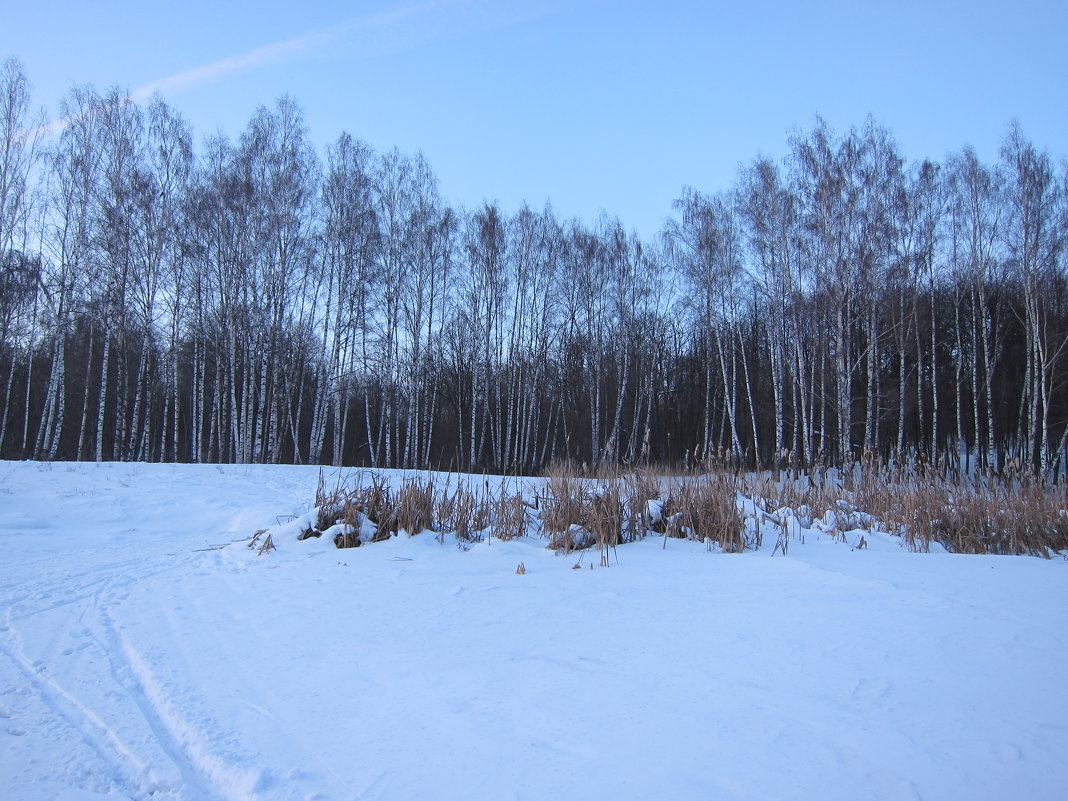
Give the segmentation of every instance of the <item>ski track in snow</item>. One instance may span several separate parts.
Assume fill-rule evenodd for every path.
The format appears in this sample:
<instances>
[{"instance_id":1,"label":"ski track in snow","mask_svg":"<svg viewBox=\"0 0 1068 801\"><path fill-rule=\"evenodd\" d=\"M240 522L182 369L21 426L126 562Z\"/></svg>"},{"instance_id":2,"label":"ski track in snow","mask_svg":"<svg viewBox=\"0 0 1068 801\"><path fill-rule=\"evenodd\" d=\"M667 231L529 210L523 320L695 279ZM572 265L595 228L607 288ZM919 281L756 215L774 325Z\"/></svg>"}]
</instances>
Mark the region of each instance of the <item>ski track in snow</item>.
<instances>
[{"instance_id":1,"label":"ski track in snow","mask_svg":"<svg viewBox=\"0 0 1068 801\"><path fill-rule=\"evenodd\" d=\"M184 562L169 560L154 565L138 559L104 564L104 576L75 586L73 596L51 601L52 593L38 585L30 592L5 599L7 611L2 648L35 689L42 703L54 716L75 731L107 766L116 789L132 798L186 798L213 801L248 798L255 781L211 754L212 748L198 739L198 732L175 711L142 655L127 641L110 608L126 599L126 590L136 581L150 580L180 570ZM51 660L29 660L16 624L27 629L35 618L62 610L69 621L76 616L75 635L81 641L76 650L91 649L94 659L80 662L77 684L108 688L100 694L106 702L107 712L49 675ZM107 722L116 707L122 710L122 732ZM30 612L12 613L30 601L36 605ZM65 648L61 655L70 657L77 648ZM88 577L87 570L76 578Z\"/></svg>"},{"instance_id":2,"label":"ski track in snow","mask_svg":"<svg viewBox=\"0 0 1068 801\"><path fill-rule=\"evenodd\" d=\"M252 798L259 776L227 763L219 748L188 722L168 697L170 692L155 679L151 665L125 636L111 609L123 603L131 586L186 570L197 560L162 551L151 557L102 560L90 548L75 559L56 561L54 553L41 561L31 560L27 571L5 575L2 602L4 617L0 648L21 680L4 687L7 695L17 684L33 688L30 702L40 709L45 738L79 740L103 768L84 788L130 798L227 800ZM58 493L60 503L73 500L73 514L58 522L55 515L30 515L17 511L3 520L0 530L39 534L83 516L83 527L98 526L98 516L124 526L133 535L144 513L170 515L180 508L181 500L160 495L155 502L135 496L123 498L121 490L130 488L130 478L108 472L121 491L101 499L102 489L70 490ZM35 633L40 620L51 624L43 628L54 640L64 631L75 644L57 651L51 644L40 658L30 658L21 631ZM76 671L64 671L64 660L77 659ZM8 727L8 732L24 738L31 732ZM131 536L127 548L138 548L137 536ZM85 475L80 465L74 472Z\"/></svg>"},{"instance_id":3,"label":"ski track in snow","mask_svg":"<svg viewBox=\"0 0 1068 801\"><path fill-rule=\"evenodd\" d=\"M321 541L278 537L278 551L259 557L239 540L309 510L318 468L10 463L0 479L0 784L3 801L126 799L165 801L250 801L445 798L774 799L1059 798L1068 779L1068 698L1063 691L1068 565L1063 560L906 554L891 537L871 536L864 552L812 533L783 557L770 558L773 536L761 552L736 556L709 553L700 544L654 539L619 547L611 569L589 569L590 555L555 556L540 540L478 543L464 551L425 534L342 552ZM496 492L497 479L469 479Z\"/></svg>"}]
</instances>

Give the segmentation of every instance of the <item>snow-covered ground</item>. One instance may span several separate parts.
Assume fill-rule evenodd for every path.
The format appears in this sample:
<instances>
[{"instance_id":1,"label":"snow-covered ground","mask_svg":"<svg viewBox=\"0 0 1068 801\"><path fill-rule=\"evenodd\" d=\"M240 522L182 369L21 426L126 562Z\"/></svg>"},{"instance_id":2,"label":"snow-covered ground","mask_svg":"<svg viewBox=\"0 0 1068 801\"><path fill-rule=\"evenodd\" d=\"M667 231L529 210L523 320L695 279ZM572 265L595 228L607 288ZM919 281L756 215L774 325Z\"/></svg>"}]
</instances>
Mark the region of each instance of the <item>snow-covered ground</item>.
<instances>
[{"instance_id":1,"label":"snow-covered ground","mask_svg":"<svg viewBox=\"0 0 1068 801\"><path fill-rule=\"evenodd\" d=\"M767 534L761 551L725 556L688 541L655 538L621 547L607 570L594 554L558 556L539 539L482 542L465 551L428 533L340 552L327 542L279 537L276 550L260 557L239 540L310 509L319 469L281 467L0 463L0 797L6 801L117 799L694 799L1061 799L1068 791L1068 564L1063 559L907 554L892 538L875 535L863 551L814 531L775 557Z\"/></svg>"}]
</instances>

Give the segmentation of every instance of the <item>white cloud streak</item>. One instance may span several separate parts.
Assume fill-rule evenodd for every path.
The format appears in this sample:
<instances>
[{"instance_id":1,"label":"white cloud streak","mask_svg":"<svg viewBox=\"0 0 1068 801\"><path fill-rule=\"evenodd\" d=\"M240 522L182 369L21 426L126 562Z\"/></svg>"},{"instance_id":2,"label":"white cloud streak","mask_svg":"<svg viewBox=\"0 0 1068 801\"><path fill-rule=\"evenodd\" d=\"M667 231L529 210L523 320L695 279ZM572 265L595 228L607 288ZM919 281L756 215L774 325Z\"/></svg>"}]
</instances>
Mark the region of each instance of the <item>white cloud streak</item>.
<instances>
[{"instance_id":1,"label":"white cloud streak","mask_svg":"<svg viewBox=\"0 0 1068 801\"><path fill-rule=\"evenodd\" d=\"M313 55L329 45L340 42L357 34L372 35L384 38L402 24L422 22L436 10L465 4L466 0L426 0L422 2L404 4L381 12L362 16L278 42L256 48L247 52L171 75L140 87L130 92L130 98L136 102L144 102L157 93L177 92L223 79L227 76L285 62L290 62ZM31 130L28 135L49 138L60 135L75 119L61 118Z\"/></svg>"},{"instance_id":2,"label":"white cloud streak","mask_svg":"<svg viewBox=\"0 0 1068 801\"><path fill-rule=\"evenodd\" d=\"M340 41L350 34L381 32L402 23L415 20L440 7L454 4L447 0L430 0L430 2L412 3L396 7L385 11L348 20L339 24L307 33L172 75L135 89L131 93L131 98L139 102L146 100L157 92L164 93L182 90L217 81L229 75L300 59L311 55L329 44Z\"/></svg>"}]
</instances>

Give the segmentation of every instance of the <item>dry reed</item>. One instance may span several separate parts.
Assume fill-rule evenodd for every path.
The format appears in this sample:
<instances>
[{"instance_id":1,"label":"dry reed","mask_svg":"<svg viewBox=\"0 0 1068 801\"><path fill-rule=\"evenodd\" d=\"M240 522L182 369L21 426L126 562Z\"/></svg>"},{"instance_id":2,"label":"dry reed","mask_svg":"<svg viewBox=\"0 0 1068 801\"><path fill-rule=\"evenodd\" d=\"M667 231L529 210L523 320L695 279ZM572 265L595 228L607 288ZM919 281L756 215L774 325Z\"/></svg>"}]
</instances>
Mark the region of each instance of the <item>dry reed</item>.
<instances>
[{"instance_id":1,"label":"dry reed","mask_svg":"<svg viewBox=\"0 0 1068 801\"><path fill-rule=\"evenodd\" d=\"M549 547L566 553L577 548L587 547L589 543L590 498L583 481L577 475L564 473L550 477L546 485L546 495L542 500L542 510L541 515L544 529L549 535Z\"/></svg>"},{"instance_id":2,"label":"dry reed","mask_svg":"<svg viewBox=\"0 0 1068 801\"><path fill-rule=\"evenodd\" d=\"M640 471L625 475L622 480L622 499L624 507L623 537L631 540L643 537L652 529L653 522L650 518L649 503L660 499L661 489L659 481L645 473Z\"/></svg>"},{"instance_id":3,"label":"dry reed","mask_svg":"<svg viewBox=\"0 0 1068 801\"><path fill-rule=\"evenodd\" d=\"M414 479L405 481L397 495L394 512L397 528L411 535L416 535L433 526L435 505L433 481L429 478L424 482Z\"/></svg>"},{"instance_id":4,"label":"dry reed","mask_svg":"<svg viewBox=\"0 0 1068 801\"><path fill-rule=\"evenodd\" d=\"M440 532L452 531L460 542L469 542L481 539L482 533L489 525L489 517L487 505L476 497L465 486L458 486L453 492L443 491L438 502L437 516Z\"/></svg>"},{"instance_id":5,"label":"dry reed","mask_svg":"<svg viewBox=\"0 0 1068 801\"><path fill-rule=\"evenodd\" d=\"M508 495L502 490L501 495L493 505L491 532L492 536L499 540L507 541L523 537L527 533L529 522L529 508L520 494Z\"/></svg>"},{"instance_id":6,"label":"dry reed","mask_svg":"<svg viewBox=\"0 0 1068 801\"><path fill-rule=\"evenodd\" d=\"M1048 483L1024 470L1011 468L998 478L989 473L964 479L951 466L926 464L919 456L883 464L869 454L841 471L817 466L805 475L792 469L742 476L723 454L714 454L701 464L717 466L713 472L663 480L670 488L664 501L661 481L640 470L621 474L601 471L601 478L582 477L586 467L564 462L553 466L541 493L531 502L502 488L498 496L477 496L463 484L436 494L433 479L407 480L394 496L385 477L372 474L370 484L349 490L337 483L329 488L321 473L316 492L317 523L299 537L316 536L335 524L345 524L345 533L335 538L339 548L359 545L368 520L375 528L374 541L385 539L401 529L413 534L436 527L440 532L453 532L460 543L490 536L504 541L524 537L536 526L531 511L536 508L550 548L567 552L597 545L604 565L612 548L652 532L718 545L726 553L761 547L761 530L776 526L776 552L787 553L787 528L795 518L800 531L817 526L840 537L846 530L879 528L901 538L910 550L928 551L934 544L956 553L1027 554L1043 556L1068 552L1068 482ZM752 499L753 511L743 519L737 500L739 493ZM658 523L650 517L650 506L661 511Z\"/></svg>"},{"instance_id":7,"label":"dry reed","mask_svg":"<svg viewBox=\"0 0 1068 801\"><path fill-rule=\"evenodd\" d=\"M621 540L624 511L619 481L610 481L601 492L592 494L589 498L589 526L600 555L601 567L609 566L609 551L614 550Z\"/></svg>"},{"instance_id":8,"label":"dry reed","mask_svg":"<svg viewBox=\"0 0 1068 801\"><path fill-rule=\"evenodd\" d=\"M674 524L668 535L685 536L694 541L718 544L722 551L731 553L740 552L746 547L744 522L737 506L737 485L735 477L728 474L712 474L681 484L665 506Z\"/></svg>"}]
</instances>

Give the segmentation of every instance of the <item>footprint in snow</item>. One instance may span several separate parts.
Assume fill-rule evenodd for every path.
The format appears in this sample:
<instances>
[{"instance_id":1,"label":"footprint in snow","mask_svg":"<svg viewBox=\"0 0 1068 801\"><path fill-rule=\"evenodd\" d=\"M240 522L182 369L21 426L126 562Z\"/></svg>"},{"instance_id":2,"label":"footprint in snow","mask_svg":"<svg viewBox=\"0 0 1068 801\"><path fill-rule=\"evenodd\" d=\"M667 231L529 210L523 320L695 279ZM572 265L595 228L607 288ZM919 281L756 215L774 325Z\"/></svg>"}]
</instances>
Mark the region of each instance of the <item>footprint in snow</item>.
<instances>
[{"instance_id":1,"label":"footprint in snow","mask_svg":"<svg viewBox=\"0 0 1068 801\"><path fill-rule=\"evenodd\" d=\"M854 703L874 709L884 711L892 707L891 698L894 688L891 682L883 678L868 679L862 678L857 681L850 695Z\"/></svg>"}]
</instances>

